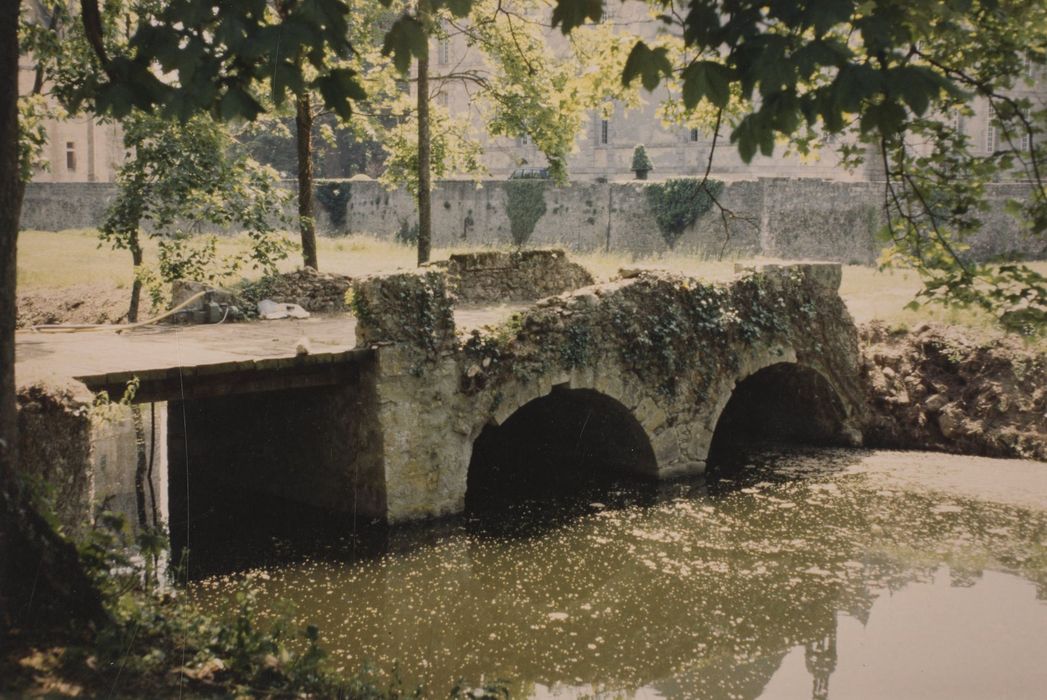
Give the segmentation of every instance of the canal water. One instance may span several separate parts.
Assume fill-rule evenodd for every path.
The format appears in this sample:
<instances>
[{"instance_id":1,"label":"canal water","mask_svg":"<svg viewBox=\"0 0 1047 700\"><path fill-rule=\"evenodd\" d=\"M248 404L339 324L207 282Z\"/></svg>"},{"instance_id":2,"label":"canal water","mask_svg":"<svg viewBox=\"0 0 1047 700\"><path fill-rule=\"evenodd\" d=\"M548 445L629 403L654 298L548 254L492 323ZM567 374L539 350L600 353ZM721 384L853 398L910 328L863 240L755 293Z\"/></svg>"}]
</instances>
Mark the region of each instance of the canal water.
<instances>
[{"instance_id":1,"label":"canal water","mask_svg":"<svg viewBox=\"0 0 1047 700\"><path fill-rule=\"evenodd\" d=\"M349 674L367 663L381 676L398 675L407 689L422 686L425 696L442 696L460 680L471 687L502 680L515 697L680 698L1028 698L1047 695L1047 464L880 451L790 449L751 454L701 480L658 485L624 481L583 483L545 498L515 493L470 500L470 511L460 518L382 532L349 522L334 536L309 530L236 553L242 569L201 578L190 587L190 598L215 613L230 610L237 595L250 590L264 617L318 625L333 667Z\"/></svg>"}]
</instances>

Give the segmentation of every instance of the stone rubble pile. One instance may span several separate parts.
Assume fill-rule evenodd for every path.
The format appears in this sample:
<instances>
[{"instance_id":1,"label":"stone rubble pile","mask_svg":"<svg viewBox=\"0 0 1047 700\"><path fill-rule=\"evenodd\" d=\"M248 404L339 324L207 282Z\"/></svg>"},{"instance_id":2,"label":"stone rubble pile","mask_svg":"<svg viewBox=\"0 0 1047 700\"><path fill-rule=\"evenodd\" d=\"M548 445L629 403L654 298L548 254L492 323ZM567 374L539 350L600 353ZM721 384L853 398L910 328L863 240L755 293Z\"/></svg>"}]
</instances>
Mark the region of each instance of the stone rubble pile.
<instances>
[{"instance_id":1,"label":"stone rubble pile","mask_svg":"<svg viewBox=\"0 0 1047 700\"><path fill-rule=\"evenodd\" d=\"M256 302L266 298L279 303L296 304L310 312L329 313L345 311L345 295L351 284L351 279L347 276L334 273L319 272L307 267L296 271L267 277L245 289L242 295Z\"/></svg>"},{"instance_id":2,"label":"stone rubble pile","mask_svg":"<svg viewBox=\"0 0 1047 700\"><path fill-rule=\"evenodd\" d=\"M184 280L175 280L171 286L171 310L178 309L163 319L162 323L187 325L210 324L243 320L245 306L237 297L235 293L199 282Z\"/></svg>"},{"instance_id":3,"label":"stone rubble pile","mask_svg":"<svg viewBox=\"0 0 1047 700\"><path fill-rule=\"evenodd\" d=\"M536 300L592 285L596 282L584 267L569 261L563 250L528 250L511 252L486 252L451 255L449 260L437 262L432 265L446 271L458 302L465 304L479 304Z\"/></svg>"},{"instance_id":4,"label":"stone rubble pile","mask_svg":"<svg viewBox=\"0 0 1047 700\"><path fill-rule=\"evenodd\" d=\"M866 429L872 445L912 449L930 449L990 456L1047 460L1047 353L1016 338L1005 336L978 338L961 329L925 323L909 331L889 329L878 321L861 328L862 373L870 409L870 421Z\"/></svg>"}]
</instances>

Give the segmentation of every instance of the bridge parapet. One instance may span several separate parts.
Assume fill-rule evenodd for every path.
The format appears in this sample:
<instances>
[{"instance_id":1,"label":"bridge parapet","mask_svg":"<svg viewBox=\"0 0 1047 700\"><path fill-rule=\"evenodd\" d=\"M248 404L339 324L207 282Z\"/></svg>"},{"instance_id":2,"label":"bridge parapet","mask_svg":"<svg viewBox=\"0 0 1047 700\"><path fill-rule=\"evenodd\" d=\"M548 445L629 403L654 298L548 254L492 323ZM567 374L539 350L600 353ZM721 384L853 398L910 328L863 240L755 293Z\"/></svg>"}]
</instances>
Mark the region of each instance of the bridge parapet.
<instances>
[{"instance_id":1,"label":"bridge parapet","mask_svg":"<svg viewBox=\"0 0 1047 700\"><path fill-rule=\"evenodd\" d=\"M803 396L817 405L806 414L784 408L767 415L772 422L808 418L818 439L846 443L861 441L856 427L862 402L858 380L857 333L839 294L839 265L774 266L744 274L729 284L711 284L691 277L652 272L547 298L499 326L455 338L448 288L432 273L396 275L357 283L354 300L359 315L358 341L376 348L376 392L381 422L389 520L394 521L458 512L463 508L474 442L487 426L499 426L532 401L564 391L582 392L624 407L648 447L624 446L623 466L632 459L633 470L658 479L702 472L724 410L740 382L771 367L798 368L799 374L774 370L767 375L779 394Z\"/></svg>"},{"instance_id":2,"label":"bridge parapet","mask_svg":"<svg viewBox=\"0 0 1047 700\"><path fill-rule=\"evenodd\" d=\"M359 279L353 283L350 305L357 319L356 332L357 346L398 344L415 348L426 355L434 356L454 350L457 345L453 312L453 297L449 291L447 275L441 271L425 270Z\"/></svg>"}]
</instances>

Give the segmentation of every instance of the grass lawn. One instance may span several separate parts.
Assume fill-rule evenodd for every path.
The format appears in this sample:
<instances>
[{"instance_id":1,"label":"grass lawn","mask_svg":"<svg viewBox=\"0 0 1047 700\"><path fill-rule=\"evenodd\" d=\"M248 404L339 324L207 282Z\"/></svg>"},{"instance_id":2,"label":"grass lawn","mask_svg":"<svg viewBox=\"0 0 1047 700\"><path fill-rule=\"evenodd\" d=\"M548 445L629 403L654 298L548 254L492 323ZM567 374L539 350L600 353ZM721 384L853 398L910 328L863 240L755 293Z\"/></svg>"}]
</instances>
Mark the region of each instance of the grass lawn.
<instances>
[{"instance_id":1,"label":"grass lawn","mask_svg":"<svg viewBox=\"0 0 1047 700\"><path fill-rule=\"evenodd\" d=\"M19 236L18 287L20 292L66 287L78 284L93 284L113 288L129 288L132 277L129 253L100 246L95 230L71 230L59 232L25 231ZM977 311L944 309L934 306L913 311L904 309L920 287L919 276L909 271L879 271L874 268L850 265L844 266L841 293L858 323L879 319L892 325L911 326L926 320L986 329L992 326L990 317ZM415 266L414 247L361 235L339 238L319 237L318 242L321 270L357 276ZM676 254L671 254L637 259L626 254L576 253L570 257L585 266L600 280L610 279L622 267L653 267L718 281L732 276L736 263L747 265L783 261L763 259L711 260ZM246 246L246 237L220 238L219 249L223 252L233 252ZM435 248L432 259L439 259L466 249ZM281 264L282 269L291 270L301 264L296 252ZM146 241L146 260L155 260L155 242ZM1047 261L1030 264L1043 274L1047 274Z\"/></svg>"}]
</instances>

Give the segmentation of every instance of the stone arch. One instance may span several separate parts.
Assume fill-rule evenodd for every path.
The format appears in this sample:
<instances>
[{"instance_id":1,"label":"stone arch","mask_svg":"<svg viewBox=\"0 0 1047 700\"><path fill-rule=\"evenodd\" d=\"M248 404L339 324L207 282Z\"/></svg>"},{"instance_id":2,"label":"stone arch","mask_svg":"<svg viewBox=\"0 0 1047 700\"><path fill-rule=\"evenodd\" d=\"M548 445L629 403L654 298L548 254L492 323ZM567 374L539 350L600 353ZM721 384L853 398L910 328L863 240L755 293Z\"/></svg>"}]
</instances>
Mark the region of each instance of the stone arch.
<instances>
[{"instance_id":1,"label":"stone arch","mask_svg":"<svg viewBox=\"0 0 1047 700\"><path fill-rule=\"evenodd\" d=\"M713 458L734 446L761 440L769 440L816 445L853 444L860 439L850 427L851 412L844 395L822 369L789 357L780 361L761 363L736 379L730 390L723 393L707 423L710 427L707 458Z\"/></svg>"},{"instance_id":2,"label":"stone arch","mask_svg":"<svg viewBox=\"0 0 1047 700\"><path fill-rule=\"evenodd\" d=\"M575 388L567 381L551 388L548 392L522 402L510 411L502 411L475 431L466 476L466 504L495 491L524 491L535 495L548 488L562 491L589 478L628 474L651 478L657 476L658 464L652 444L652 437L627 403L598 389L586 387Z\"/></svg>"}]
</instances>

